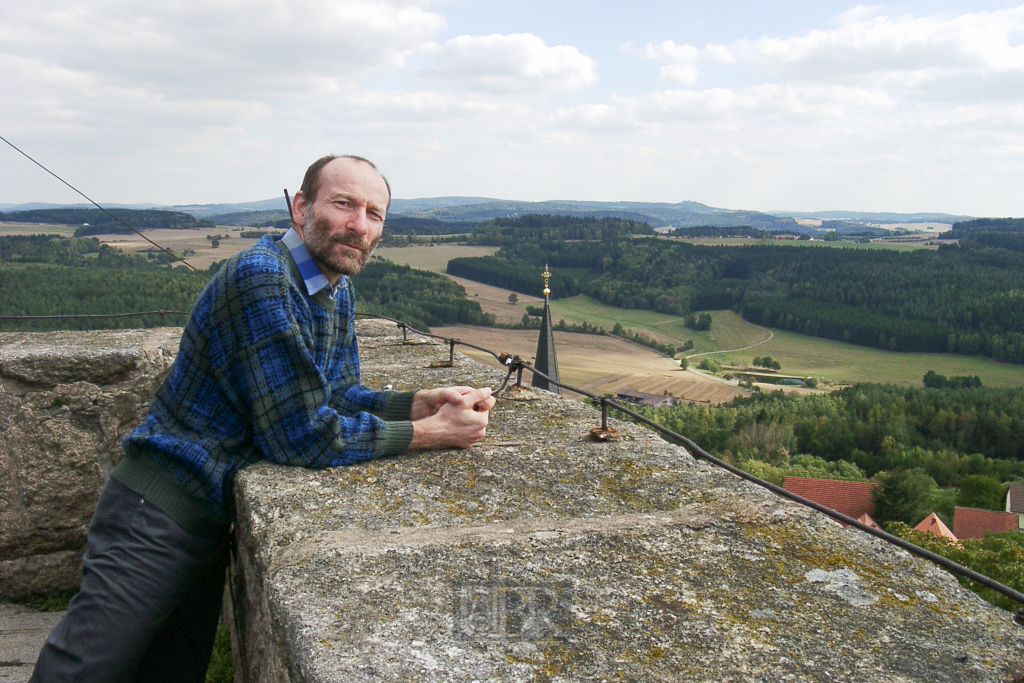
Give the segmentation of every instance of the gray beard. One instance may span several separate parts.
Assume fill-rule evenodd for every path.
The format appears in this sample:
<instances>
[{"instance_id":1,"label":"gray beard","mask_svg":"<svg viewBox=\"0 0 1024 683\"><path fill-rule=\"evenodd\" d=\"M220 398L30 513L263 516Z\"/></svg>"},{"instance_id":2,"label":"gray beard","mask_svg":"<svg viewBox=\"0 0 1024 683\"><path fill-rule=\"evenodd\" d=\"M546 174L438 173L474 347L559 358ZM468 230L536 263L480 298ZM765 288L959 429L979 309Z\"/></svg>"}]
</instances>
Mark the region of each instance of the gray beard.
<instances>
[{"instance_id":1,"label":"gray beard","mask_svg":"<svg viewBox=\"0 0 1024 683\"><path fill-rule=\"evenodd\" d=\"M306 244L311 254L328 276L335 275L355 275L359 273L372 254L380 238L369 242L358 237L349 235L342 237L331 237L329 223L317 216L312 209L306 219L303 230ZM356 247L361 252L358 256L347 253L338 253L333 246L337 243L341 243Z\"/></svg>"}]
</instances>

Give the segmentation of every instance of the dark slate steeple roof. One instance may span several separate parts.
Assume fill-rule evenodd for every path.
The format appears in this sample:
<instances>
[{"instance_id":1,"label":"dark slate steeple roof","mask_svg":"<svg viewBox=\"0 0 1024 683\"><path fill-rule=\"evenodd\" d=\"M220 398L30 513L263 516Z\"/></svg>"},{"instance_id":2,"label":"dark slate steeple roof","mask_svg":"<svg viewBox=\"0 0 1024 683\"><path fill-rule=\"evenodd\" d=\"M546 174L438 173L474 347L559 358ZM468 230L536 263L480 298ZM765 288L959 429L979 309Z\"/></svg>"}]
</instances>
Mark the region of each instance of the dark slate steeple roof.
<instances>
[{"instance_id":1,"label":"dark slate steeple roof","mask_svg":"<svg viewBox=\"0 0 1024 683\"><path fill-rule=\"evenodd\" d=\"M550 290L548 286L548 282L551 275L546 265L543 275L545 280L544 295L544 304L540 331L534 365L535 369L556 381L560 381L555 348L554 334L549 303ZM532 386L558 394L562 394L561 387L534 373Z\"/></svg>"}]
</instances>

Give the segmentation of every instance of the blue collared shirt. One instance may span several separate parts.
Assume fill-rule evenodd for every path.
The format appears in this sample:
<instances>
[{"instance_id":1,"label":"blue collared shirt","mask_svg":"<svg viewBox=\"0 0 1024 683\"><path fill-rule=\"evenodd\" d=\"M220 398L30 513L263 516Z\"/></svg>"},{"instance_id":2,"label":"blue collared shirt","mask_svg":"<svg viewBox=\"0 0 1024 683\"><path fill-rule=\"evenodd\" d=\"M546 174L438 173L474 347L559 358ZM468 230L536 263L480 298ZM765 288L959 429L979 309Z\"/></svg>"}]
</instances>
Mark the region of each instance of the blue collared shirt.
<instances>
[{"instance_id":1,"label":"blue collared shirt","mask_svg":"<svg viewBox=\"0 0 1024 683\"><path fill-rule=\"evenodd\" d=\"M344 276L339 281L337 285L332 286L320 267L311 254L296 230L292 227L286 232L281 241L289 250L303 278L307 293L311 296L325 288L329 288L332 297L336 294L338 287L343 284Z\"/></svg>"}]
</instances>

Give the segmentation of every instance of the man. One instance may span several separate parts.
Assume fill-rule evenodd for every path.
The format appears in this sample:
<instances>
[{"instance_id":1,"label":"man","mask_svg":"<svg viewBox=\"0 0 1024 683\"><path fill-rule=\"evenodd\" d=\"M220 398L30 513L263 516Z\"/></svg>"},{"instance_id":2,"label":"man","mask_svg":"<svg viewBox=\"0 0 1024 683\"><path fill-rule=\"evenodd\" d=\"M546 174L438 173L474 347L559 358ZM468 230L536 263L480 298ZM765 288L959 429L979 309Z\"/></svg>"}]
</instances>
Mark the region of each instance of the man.
<instances>
[{"instance_id":1,"label":"man","mask_svg":"<svg viewBox=\"0 0 1024 683\"><path fill-rule=\"evenodd\" d=\"M123 439L125 455L112 472L90 526L81 590L43 647L31 681L204 681L219 616L233 509L232 486L238 470L260 460L314 468L337 466L415 449L470 446L484 436L489 409L495 404L489 388L451 387L410 392L376 392L360 384L352 286L347 277L360 271L379 240L390 201L390 186L372 163L358 156L325 157L311 165L293 202L293 228L280 239L268 237L228 260L202 292L187 323L174 365L153 399L146 421Z\"/></svg>"}]
</instances>

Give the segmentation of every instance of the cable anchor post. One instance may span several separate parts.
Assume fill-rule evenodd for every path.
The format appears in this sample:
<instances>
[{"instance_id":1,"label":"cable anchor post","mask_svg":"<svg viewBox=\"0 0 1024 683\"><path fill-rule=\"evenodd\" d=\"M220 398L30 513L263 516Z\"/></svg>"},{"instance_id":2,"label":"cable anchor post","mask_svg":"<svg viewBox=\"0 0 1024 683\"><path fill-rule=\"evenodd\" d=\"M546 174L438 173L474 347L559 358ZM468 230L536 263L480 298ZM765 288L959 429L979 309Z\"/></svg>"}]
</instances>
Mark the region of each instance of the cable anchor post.
<instances>
[{"instance_id":1,"label":"cable anchor post","mask_svg":"<svg viewBox=\"0 0 1024 683\"><path fill-rule=\"evenodd\" d=\"M617 433L615 429L608 426L608 409L609 401L607 397L603 396L598 399L601 410L601 426L593 428L590 432L590 436L594 441L606 442L614 439Z\"/></svg>"}]
</instances>

